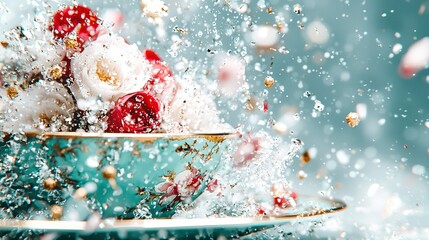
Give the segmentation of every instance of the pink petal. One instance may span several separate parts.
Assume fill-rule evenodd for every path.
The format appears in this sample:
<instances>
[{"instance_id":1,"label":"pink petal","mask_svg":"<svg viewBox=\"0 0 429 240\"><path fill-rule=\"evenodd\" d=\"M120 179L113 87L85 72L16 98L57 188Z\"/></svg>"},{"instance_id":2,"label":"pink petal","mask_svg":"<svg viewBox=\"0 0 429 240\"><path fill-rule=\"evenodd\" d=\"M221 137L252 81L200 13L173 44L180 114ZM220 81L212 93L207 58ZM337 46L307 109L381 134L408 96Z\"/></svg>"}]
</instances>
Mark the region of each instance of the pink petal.
<instances>
[{"instance_id":1,"label":"pink petal","mask_svg":"<svg viewBox=\"0 0 429 240\"><path fill-rule=\"evenodd\" d=\"M106 23L110 25L111 24L113 25L113 29L116 31L123 25L124 21L125 18L123 13L118 9L111 8L113 9L107 9L102 16L102 18L104 21Z\"/></svg>"},{"instance_id":2,"label":"pink petal","mask_svg":"<svg viewBox=\"0 0 429 240\"><path fill-rule=\"evenodd\" d=\"M216 58L217 76L219 86L222 91L220 92L228 96L232 96L236 95L239 89L246 83L245 76L245 64L238 56L232 55L230 56L222 55Z\"/></svg>"},{"instance_id":3,"label":"pink petal","mask_svg":"<svg viewBox=\"0 0 429 240\"><path fill-rule=\"evenodd\" d=\"M178 184L182 184L187 183L189 179L193 177L193 175L191 171L187 170L186 170L184 171L183 171L176 175L174 179L174 183Z\"/></svg>"},{"instance_id":4,"label":"pink petal","mask_svg":"<svg viewBox=\"0 0 429 240\"><path fill-rule=\"evenodd\" d=\"M171 185L171 187L170 185L166 191L166 196L173 196L178 194L178 186L176 185Z\"/></svg>"},{"instance_id":5,"label":"pink petal","mask_svg":"<svg viewBox=\"0 0 429 240\"><path fill-rule=\"evenodd\" d=\"M155 191L160 192L166 192L168 188L172 185L174 184L170 182L164 182L162 183L161 183L155 186Z\"/></svg>"},{"instance_id":6,"label":"pink petal","mask_svg":"<svg viewBox=\"0 0 429 240\"><path fill-rule=\"evenodd\" d=\"M399 68L399 72L403 78L409 78L419 71L426 67L429 63L429 38L425 37L411 45L401 60Z\"/></svg>"}]
</instances>

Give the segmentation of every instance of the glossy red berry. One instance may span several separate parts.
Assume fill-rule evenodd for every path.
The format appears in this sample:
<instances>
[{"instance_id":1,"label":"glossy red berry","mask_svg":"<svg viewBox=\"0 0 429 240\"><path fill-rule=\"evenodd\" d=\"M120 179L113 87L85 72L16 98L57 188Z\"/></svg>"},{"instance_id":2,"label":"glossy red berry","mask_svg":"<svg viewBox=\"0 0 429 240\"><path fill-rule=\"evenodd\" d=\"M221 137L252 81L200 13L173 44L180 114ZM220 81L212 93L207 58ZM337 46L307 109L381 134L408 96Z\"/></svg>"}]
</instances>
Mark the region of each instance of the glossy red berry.
<instances>
[{"instance_id":1,"label":"glossy red berry","mask_svg":"<svg viewBox=\"0 0 429 240\"><path fill-rule=\"evenodd\" d=\"M140 91L138 92L128 94L122 97L116 102L114 107L108 112L106 121L108 126L106 132L123 133L148 133L159 128L160 124L160 104L157 99L148 93L146 92Z\"/></svg>"},{"instance_id":2,"label":"glossy red berry","mask_svg":"<svg viewBox=\"0 0 429 240\"><path fill-rule=\"evenodd\" d=\"M98 18L94 12L89 8L85 6L79 5L73 6L68 6L56 12L54 16L53 16L51 28L55 38L62 39L74 31L78 40L81 44L86 41L91 37L93 37L96 35L96 31L99 25Z\"/></svg>"}]
</instances>

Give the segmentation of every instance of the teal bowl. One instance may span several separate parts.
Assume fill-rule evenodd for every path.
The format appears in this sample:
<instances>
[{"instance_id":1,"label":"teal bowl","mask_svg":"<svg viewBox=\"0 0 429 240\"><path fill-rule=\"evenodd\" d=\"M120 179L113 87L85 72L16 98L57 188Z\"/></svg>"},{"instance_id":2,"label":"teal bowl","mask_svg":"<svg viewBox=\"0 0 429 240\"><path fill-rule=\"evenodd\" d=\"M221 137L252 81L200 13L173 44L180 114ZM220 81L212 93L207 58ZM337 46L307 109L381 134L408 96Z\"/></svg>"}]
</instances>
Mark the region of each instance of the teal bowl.
<instances>
[{"instance_id":1,"label":"teal bowl","mask_svg":"<svg viewBox=\"0 0 429 240\"><path fill-rule=\"evenodd\" d=\"M177 207L184 207L201 194L212 177L211 175L220 163L222 152L227 148L229 139L236 138L235 134L225 133L203 134L109 134L74 133L47 133L43 134L27 133L2 134L0 145L1 164L0 181L0 207L4 208L3 218L9 217L26 219L37 218L48 218L72 220L83 220L96 212L104 218L114 217L119 218L167 218L173 215Z\"/></svg>"}]
</instances>

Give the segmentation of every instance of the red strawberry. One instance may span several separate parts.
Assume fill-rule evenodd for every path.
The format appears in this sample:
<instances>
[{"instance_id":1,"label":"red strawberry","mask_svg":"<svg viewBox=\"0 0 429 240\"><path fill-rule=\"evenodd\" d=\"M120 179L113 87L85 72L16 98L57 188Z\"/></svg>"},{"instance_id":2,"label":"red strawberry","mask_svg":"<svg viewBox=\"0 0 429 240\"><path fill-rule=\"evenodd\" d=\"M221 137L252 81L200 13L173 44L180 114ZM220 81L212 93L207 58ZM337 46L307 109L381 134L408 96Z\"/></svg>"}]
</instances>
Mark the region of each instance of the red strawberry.
<instances>
[{"instance_id":1,"label":"red strawberry","mask_svg":"<svg viewBox=\"0 0 429 240\"><path fill-rule=\"evenodd\" d=\"M160 125L160 116L159 112L161 108L158 100L148 93L147 92L139 91L140 92L131 93L122 97L116 102L114 107L108 112L106 121L108 126L106 132L125 133L147 133L157 129Z\"/></svg>"},{"instance_id":2,"label":"red strawberry","mask_svg":"<svg viewBox=\"0 0 429 240\"><path fill-rule=\"evenodd\" d=\"M54 37L58 39L62 39L74 31L75 31L77 37L80 44L82 44L91 37L93 37L96 35L96 31L99 25L98 18L94 12L89 8L85 6L79 5L69 6L57 11L53 17L51 29L53 31Z\"/></svg>"}]
</instances>

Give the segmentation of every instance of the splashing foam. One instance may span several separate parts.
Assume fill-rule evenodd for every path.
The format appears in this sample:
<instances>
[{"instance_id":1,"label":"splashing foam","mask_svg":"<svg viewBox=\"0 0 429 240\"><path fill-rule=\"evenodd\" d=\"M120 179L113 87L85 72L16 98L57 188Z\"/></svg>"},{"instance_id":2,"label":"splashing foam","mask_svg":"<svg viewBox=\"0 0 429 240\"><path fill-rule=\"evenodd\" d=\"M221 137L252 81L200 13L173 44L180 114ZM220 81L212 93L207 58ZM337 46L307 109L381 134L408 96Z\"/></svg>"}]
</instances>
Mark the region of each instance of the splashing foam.
<instances>
[{"instance_id":1,"label":"splashing foam","mask_svg":"<svg viewBox=\"0 0 429 240\"><path fill-rule=\"evenodd\" d=\"M261 209L263 209L263 213L272 214L281 214L289 210L276 208L273 195L274 195L273 189L279 189L278 186L282 186L283 190L289 191L292 187L290 182L284 179L287 177L286 170L291 163L296 154L304 145L302 141L298 139L294 139L288 144L277 138L270 137L268 133L260 131L251 138L254 139L259 139L258 143L260 144L254 159L245 167L241 168L236 166L234 162L234 154L240 147L240 143L229 147L229 151L225 153L223 157L225 160L224 167L217 172L214 179L208 186L208 191L204 192L198 199L193 202L189 208L179 208L174 217L179 218L208 217L245 216L249 217L261 214Z\"/></svg>"}]
</instances>

